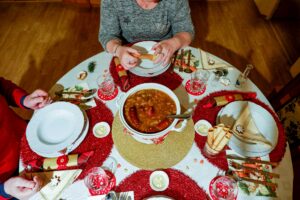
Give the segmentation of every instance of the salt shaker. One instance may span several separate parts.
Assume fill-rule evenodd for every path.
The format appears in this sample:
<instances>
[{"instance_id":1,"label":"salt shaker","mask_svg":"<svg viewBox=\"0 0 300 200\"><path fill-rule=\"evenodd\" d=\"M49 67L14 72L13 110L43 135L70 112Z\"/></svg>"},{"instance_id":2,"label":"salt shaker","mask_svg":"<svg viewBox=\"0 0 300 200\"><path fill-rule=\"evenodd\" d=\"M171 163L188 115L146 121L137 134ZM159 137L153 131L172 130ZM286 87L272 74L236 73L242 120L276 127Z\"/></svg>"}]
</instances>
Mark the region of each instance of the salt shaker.
<instances>
[{"instance_id":1,"label":"salt shaker","mask_svg":"<svg viewBox=\"0 0 300 200\"><path fill-rule=\"evenodd\" d=\"M246 82L248 78L248 76L251 70L252 69L254 68L253 65L249 64L246 67L246 68L243 73L241 73L237 79L235 86L239 88L243 86Z\"/></svg>"}]
</instances>

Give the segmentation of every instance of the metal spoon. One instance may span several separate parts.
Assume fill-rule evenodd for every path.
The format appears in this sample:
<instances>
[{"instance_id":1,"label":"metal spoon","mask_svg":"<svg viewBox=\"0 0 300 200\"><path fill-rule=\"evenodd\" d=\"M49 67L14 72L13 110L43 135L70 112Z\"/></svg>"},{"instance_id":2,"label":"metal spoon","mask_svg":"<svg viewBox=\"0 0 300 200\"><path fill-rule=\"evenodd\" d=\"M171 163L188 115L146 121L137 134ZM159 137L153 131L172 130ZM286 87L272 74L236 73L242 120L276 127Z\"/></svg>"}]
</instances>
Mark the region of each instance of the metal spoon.
<instances>
[{"instance_id":1,"label":"metal spoon","mask_svg":"<svg viewBox=\"0 0 300 200\"><path fill-rule=\"evenodd\" d=\"M168 115L165 117L169 118L184 119L188 119L193 115L190 113L185 113L187 114L182 114L172 115Z\"/></svg>"}]
</instances>

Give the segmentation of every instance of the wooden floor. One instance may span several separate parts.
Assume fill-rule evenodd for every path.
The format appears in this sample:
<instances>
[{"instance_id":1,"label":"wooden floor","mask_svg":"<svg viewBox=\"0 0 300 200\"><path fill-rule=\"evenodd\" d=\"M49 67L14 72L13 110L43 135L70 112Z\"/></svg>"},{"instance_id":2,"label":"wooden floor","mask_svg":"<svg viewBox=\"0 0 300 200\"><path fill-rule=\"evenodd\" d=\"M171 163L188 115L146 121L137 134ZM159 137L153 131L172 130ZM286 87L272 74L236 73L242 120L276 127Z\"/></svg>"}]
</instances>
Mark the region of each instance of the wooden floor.
<instances>
[{"instance_id":1,"label":"wooden floor","mask_svg":"<svg viewBox=\"0 0 300 200\"><path fill-rule=\"evenodd\" d=\"M58 3L0 3L0 75L12 80L27 90L32 91L37 88L49 89L59 78L83 60L103 50L98 41L99 17L99 8L86 8ZM255 71L251 73L251 78L266 95L274 86L284 84L291 78L288 71L289 67L299 54L299 37L293 37L299 33L299 28L289 28L293 25L299 23L291 21L278 21L270 22L263 19L259 14L252 0L232 0L228 1L211 1L191 2L192 16L196 31L196 37L191 46L199 47L220 57L242 70L248 62L255 66Z\"/></svg>"}]
</instances>

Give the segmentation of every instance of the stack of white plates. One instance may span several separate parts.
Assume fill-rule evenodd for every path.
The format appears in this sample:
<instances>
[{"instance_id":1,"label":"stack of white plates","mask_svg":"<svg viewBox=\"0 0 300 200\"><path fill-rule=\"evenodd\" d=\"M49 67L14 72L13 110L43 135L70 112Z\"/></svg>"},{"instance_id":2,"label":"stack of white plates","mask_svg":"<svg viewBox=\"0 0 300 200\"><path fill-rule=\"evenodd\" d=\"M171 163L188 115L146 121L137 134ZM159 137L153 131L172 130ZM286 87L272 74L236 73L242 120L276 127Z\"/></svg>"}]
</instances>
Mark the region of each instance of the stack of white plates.
<instances>
[{"instance_id":1,"label":"stack of white plates","mask_svg":"<svg viewBox=\"0 0 300 200\"><path fill-rule=\"evenodd\" d=\"M155 64L154 65L153 61L146 59L142 59L140 65L131 69L130 68L130 72L139 76L147 77L151 77L159 75L163 73L169 68L170 64L169 62L167 65L162 65L161 63ZM158 42L150 41L146 41L142 42L136 43L131 47L137 49L140 53L145 54L153 54L154 56L154 50L152 50L152 47Z\"/></svg>"},{"instance_id":2,"label":"stack of white plates","mask_svg":"<svg viewBox=\"0 0 300 200\"><path fill-rule=\"evenodd\" d=\"M73 104L66 102L55 102L35 112L27 127L26 132L26 137L28 142L31 149L39 155L45 157L56 157L62 155L62 153L58 151L67 150L66 153L68 153L75 149L83 140L87 134L89 122L84 112L77 106Z\"/></svg>"},{"instance_id":3,"label":"stack of white plates","mask_svg":"<svg viewBox=\"0 0 300 200\"><path fill-rule=\"evenodd\" d=\"M278 129L275 121L273 117L267 110L260 106L252 102L247 102L253 119L257 127L260 132L273 146L266 145L262 143L255 143L242 141L233 135L230 140L228 144L229 147L236 152L241 155L251 157L258 157L266 155L270 153L276 146L278 139ZM222 123L230 127L232 127L242 111L247 101L235 101L225 106L218 114L217 123Z\"/></svg>"}]
</instances>

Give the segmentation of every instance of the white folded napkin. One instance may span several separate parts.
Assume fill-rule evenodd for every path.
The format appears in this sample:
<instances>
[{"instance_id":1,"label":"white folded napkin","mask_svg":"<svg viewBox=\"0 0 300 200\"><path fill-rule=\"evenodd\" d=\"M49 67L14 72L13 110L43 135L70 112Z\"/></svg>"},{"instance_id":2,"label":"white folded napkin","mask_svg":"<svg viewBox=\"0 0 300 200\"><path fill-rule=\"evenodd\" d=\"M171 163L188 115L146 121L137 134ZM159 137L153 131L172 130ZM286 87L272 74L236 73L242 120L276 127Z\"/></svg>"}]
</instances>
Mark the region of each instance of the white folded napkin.
<instances>
[{"instance_id":1,"label":"white folded napkin","mask_svg":"<svg viewBox=\"0 0 300 200\"><path fill-rule=\"evenodd\" d=\"M272 147L272 143L265 138L263 134L259 131L251 114L251 112L248 103L246 103L246 104L242 110L238 118L235 122L233 127L233 131L234 135L235 136L239 139L243 140L247 142L251 142L258 143Z\"/></svg>"},{"instance_id":2,"label":"white folded napkin","mask_svg":"<svg viewBox=\"0 0 300 200\"><path fill-rule=\"evenodd\" d=\"M43 183L42 189L36 194L29 199L32 200L42 200L40 199L47 200L56 200L63 190L73 183L75 179L79 176L82 171L83 170L80 169L76 170L72 170L52 171L45 172L27 173L26 172L25 177L32 179L32 177L37 176L42 179Z\"/></svg>"}]
</instances>

